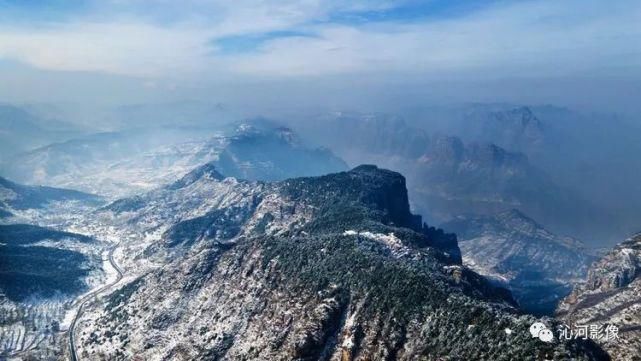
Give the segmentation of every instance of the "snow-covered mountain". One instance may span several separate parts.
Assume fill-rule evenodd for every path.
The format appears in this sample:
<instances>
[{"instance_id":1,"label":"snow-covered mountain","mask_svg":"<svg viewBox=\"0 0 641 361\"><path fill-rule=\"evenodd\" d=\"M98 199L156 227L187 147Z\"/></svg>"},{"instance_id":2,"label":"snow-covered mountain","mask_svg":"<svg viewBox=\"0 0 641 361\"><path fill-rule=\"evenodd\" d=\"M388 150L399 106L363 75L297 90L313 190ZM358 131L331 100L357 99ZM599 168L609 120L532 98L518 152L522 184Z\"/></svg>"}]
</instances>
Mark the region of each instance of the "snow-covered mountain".
<instances>
[{"instance_id":1,"label":"snow-covered mountain","mask_svg":"<svg viewBox=\"0 0 641 361\"><path fill-rule=\"evenodd\" d=\"M346 169L346 165L328 150L307 148L290 129L263 120L248 120L216 132L193 129L136 129L121 133L106 133L52 145L15 157L6 168L6 173L18 180L27 183L45 184L76 189L103 195L114 199L143 192L174 181L201 164L213 161L226 175L249 179L278 180L296 176L317 175Z\"/></svg>"},{"instance_id":2,"label":"snow-covered mountain","mask_svg":"<svg viewBox=\"0 0 641 361\"><path fill-rule=\"evenodd\" d=\"M115 257L125 270L125 281L113 293L92 303L79 321L76 336L77 355L98 360L140 358L151 360L219 359L224 360L409 359L455 357L463 359L523 359L554 354L556 358L596 359L596 351L582 344L545 343L531 337L528 330L535 318L518 314L508 292L497 288L462 265L455 236L422 224L420 217L410 213L405 179L399 174L372 166L360 166L350 171L318 177L297 178L271 183L226 178L209 164L175 183L136 197L117 201L98 212L95 219L112 224L115 231L131 234Z\"/></svg>"},{"instance_id":3,"label":"snow-covered mountain","mask_svg":"<svg viewBox=\"0 0 641 361\"><path fill-rule=\"evenodd\" d=\"M641 353L641 235L637 234L618 245L589 268L588 276L586 281L577 285L571 294L559 305L558 314L567 324L574 327L590 325L603 330L609 325L615 326L618 330L618 339L607 340L602 338L598 339L599 343L611 356L613 360L635 360Z\"/></svg>"},{"instance_id":4,"label":"snow-covered mountain","mask_svg":"<svg viewBox=\"0 0 641 361\"><path fill-rule=\"evenodd\" d=\"M73 190L39 186L29 186L16 183L0 177L0 219L10 218L14 216L28 216L40 212L49 213L61 207L94 207L102 203L102 199L97 196Z\"/></svg>"},{"instance_id":5,"label":"snow-covered mountain","mask_svg":"<svg viewBox=\"0 0 641 361\"><path fill-rule=\"evenodd\" d=\"M103 266L103 258L107 243L94 238L91 229L73 229L72 225L82 219L104 203L100 197L72 190L38 186L28 186L12 182L0 177L0 266L0 358L21 358L30 355L38 359L55 359L63 357L65 347L60 344L62 333L68 325L65 321L74 301L82 294L104 282L108 276Z\"/></svg>"},{"instance_id":6,"label":"snow-covered mountain","mask_svg":"<svg viewBox=\"0 0 641 361\"><path fill-rule=\"evenodd\" d=\"M6 298L13 301L23 301L31 297L50 298L59 293L65 295L73 294L83 290L86 286L83 282L83 278L88 274L91 264L95 268L101 264L95 260L90 260L83 254L72 250L75 244L81 245L93 242L92 238L78 234L25 224L12 224L8 225L0 225L0 251L0 289Z\"/></svg>"},{"instance_id":7,"label":"snow-covered mountain","mask_svg":"<svg viewBox=\"0 0 641 361\"><path fill-rule=\"evenodd\" d=\"M56 344L60 338L60 332L63 328L69 305L80 295L104 281L106 276L103 270L101 255L104 245L91 237L79 234L27 224L0 225L0 358L25 356L33 350L37 350L37 357L53 359L61 358L63 354L63 347Z\"/></svg>"},{"instance_id":8,"label":"snow-covered mountain","mask_svg":"<svg viewBox=\"0 0 641 361\"><path fill-rule=\"evenodd\" d=\"M460 216L453 220L442 225L445 230L457 233L464 263L475 271L492 279L510 289L522 308L531 313L540 314L552 314L559 300L567 295L574 284L586 275L588 266L594 259L580 242L568 237L562 237L550 232L536 222L517 210L511 210L488 216Z\"/></svg>"}]
</instances>

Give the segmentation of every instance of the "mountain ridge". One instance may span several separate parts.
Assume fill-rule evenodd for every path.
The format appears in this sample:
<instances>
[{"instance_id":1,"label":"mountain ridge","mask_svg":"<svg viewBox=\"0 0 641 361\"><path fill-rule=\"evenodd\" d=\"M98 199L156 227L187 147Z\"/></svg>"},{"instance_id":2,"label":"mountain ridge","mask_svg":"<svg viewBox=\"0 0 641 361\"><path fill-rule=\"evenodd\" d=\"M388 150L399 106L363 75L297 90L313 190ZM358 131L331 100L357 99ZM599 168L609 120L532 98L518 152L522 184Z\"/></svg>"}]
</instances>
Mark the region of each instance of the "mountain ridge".
<instances>
[{"instance_id":1,"label":"mountain ridge","mask_svg":"<svg viewBox=\"0 0 641 361\"><path fill-rule=\"evenodd\" d=\"M542 315L552 315L559 301L569 293L574 284L582 279L587 273L589 265L595 259L581 242L573 238L559 236L549 231L519 210L514 209L487 216L460 216L439 226L457 234L464 261L469 267L511 290L523 309L531 313Z\"/></svg>"},{"instance_id":2,"label":"mountain ridge","mask_svg":"<svg viewBox=\"0 0 641 361\"><path fill-rule=\"evenodd\" d=\"M527 330L535 318L518 314L509 296L460 264L460 258L451 254L451 244L439 242L436 235L453 240L440 230L432 234L411 214L403 175L373 166L361 166L345 172L316 177L304 177L270 183L204 176L177 189L161 188L132 201L140 206L122 212L108 208L99 217L115 217L116 224L129 225L125 232L134 232L119 261L126 269L137 270L122 287L87 311L79 323L78 353L99 359L126 358L134 354L150 359L290 359L311 360L321 358L351 360L365 358L410 360L418 354L430 359L454 355L466 359L484 359L502 356L519 359L544 354L587 359L599 351L586 345L548 344L532 338ZM195 221L216 212L217 223ZM175 237L175 227L180 227L180 237ZM146 269L149 259L156 265Z\"/></svg>"},{"instance_id":3,"label":"mountain ridge","mask_svg":"<svg viewBox=\"0 0 641 361\"><path fill-rule=\"evenodd\" d=\"M557 309L557 317L570 326L591 325L605 329L609 325L613 325L618 331L616 340L599 339L598 343L615 359L637 360L641 348L641 234L635 234L618 245L590 266L587 278L584 282L577 284L571 294L566 297Z\"/></svg>"},{"instance_id":4,"label":"mountain ridge","mask_svg":"<svg viewBox=\"0 0 641 361\"><path fill-rule=\"evenodd\" d=\"M312 148L305 145L292 130L259 118L230 124L226 129L214 131L199 131L175 129L147 129L97 134L47 146L18 156L4 166L6 172L21 181L67 187L102 194L110 198L115 199L147 191L162 185L176 181L186 173L207 162L215 162L217 168L227 175L247 179L279 180L301 175L315 175L347 169L346 164L327 149Z\"/></svg>"}]
</instances>

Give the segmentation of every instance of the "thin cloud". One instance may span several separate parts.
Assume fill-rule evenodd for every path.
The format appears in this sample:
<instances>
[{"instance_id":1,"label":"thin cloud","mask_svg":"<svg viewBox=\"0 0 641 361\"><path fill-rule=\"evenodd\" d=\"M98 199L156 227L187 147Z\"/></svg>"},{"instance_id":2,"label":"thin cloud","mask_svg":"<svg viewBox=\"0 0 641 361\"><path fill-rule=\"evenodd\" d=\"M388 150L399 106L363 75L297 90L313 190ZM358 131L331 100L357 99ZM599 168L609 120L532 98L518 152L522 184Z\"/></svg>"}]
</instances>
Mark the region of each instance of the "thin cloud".
<instances>
[{"instance_id":1,"label":"thin cloud","mask_svg":"<svg viewBox=\"0 0 641 361\"><path fill-rule=\"evenodd\" d=\"M267 77L316 76L351 74L382 76L399 73L412 76L490 74L497 78L516 75L545 76L636 69L640 67L641 2L624 1L614 5L593 1L556 1L500 2L481 8L452 11L441 1L421 8L425 16L412 15L405 9L414 9L416 2L399 5L389 1L352 3L311 1L237 1L231 6L228 2L193 0L179 5L172 1L138 1L124 2L115 0L85 4L75 17L64 16L64 21L45 27L27 27L9 23L0 28L0 58L14 60L42 69L76 71L90 71L158 78L168 77L189 79L220 76ZM349 21L354 15L369 16L366 21Z\"/></svg>"},{"instance_id":2,"label":"thin cloud","mask_svg":"<svg viewBox=\"0 0 641 361\"><path fill-rule=\"evenodd\" d=\"M296 38L314 38L318 36L314 33L308 32L289 30L281 30L279 31L272 31L268 32L239 35L235 35L217 38L212 41L212 45L215 50L214 54L235 54L250 53L260 51L265 44L279 39Z\"/></svg>"}]
</instances>

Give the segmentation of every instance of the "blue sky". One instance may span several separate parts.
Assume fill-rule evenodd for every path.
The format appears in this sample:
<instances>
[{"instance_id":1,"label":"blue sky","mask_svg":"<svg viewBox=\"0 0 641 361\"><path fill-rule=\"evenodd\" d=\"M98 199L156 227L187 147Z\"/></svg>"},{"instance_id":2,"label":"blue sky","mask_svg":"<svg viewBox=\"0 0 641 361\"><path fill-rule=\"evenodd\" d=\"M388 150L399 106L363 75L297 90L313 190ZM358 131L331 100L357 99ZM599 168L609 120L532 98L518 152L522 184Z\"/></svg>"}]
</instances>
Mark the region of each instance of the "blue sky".
<instances>
[{"instance_id":1,"label":"blue sky","mask_svg":"<svg viewBox=\"0 0 641 361\"><path fill-rule=\"evenodd\" d=\"M328 1L326 6L311 5L309 16L301 16L299 20L262 31L242 32L226 35L212 39L212 45L219 46L218 54L258 51L266 43L280 38L303 37L312 37L317 36L311 28L334 25L358 27L373 24L383 24L388 23L403 24L418 23L434 20L459 17L481 10L499 2L495 0L480 1L462 0L430 0L426 1L375 1L352 4ZM49 1L27 0L0 0L0 20L6 25L50 28L83 20L101 22L112 20L136 18L140 21L150 23L163 27L169 27L182 21L189 21L197 18L206 23L219 21L226 10L221 2L193 1L172 3L167 1L121 1L55 0ZM297 10L304 13L304 6ZM239 6L252 6L246 3Z\"/></svg>"},{"instance_id":2,"label":"blue sky","mask_svg":"<svg viewBox=\"0 0 641 361\"><path fill-rule=\"evenodd\" d=\"M291 38L301 38L316 37L316 33L293 30L276 30L276 31L242 34L219 37L212 40L212 44L217 50L218 54L234 54L260 51L258 50L267 43L278 39Z\"/></svg>"},{"instance_id":3,"label":"blue sky","mask_svg":"<svg viewBox=\"0 0 641 361\"><path fill-rule=\"evenodd\" d=\"M90 15L94 12L105 12L111 15L126 13L142 15L146 14L159 21L170 22L178 17L190 14L217 10L217 6L223 3L214 1L201 1L171 4L167 1L131 1L61 0L0 0L0 7L5 20L9 20L10 16L19 21L66 21L75 16L81 16ZM311 21L334 22L352 24L383 21L415 21L428 18L457 16L501 2L497 0L480 1L476 0L447 0L405 1L380 1L358 2L353 6L347 0L342 4L338 2L327 2L326 12L320 14L319 18Z\"/></svg>"},{"instance_id":4,"label":"blue sky","mask_svg":"<svg viewBox=\"0 0 641 361\"><path fill-rule=\"evenodd\" d=\"M632 42L641 32L637 25L641 5L635 1L619 1L614 4L590 0L502 1L438 0L376 1L263 1L253 0L225 1L187 0L183 1L155 0L55 0L46 2L33 0L0 0L0 57L42 68L61 70L102 71L122 74L159 75L168 71L194 75L212 66L228 68L231 72L270 75L407 71L434 72L492 68L512 71L521 65L537 71L561 70L554 60L576 62L568 70L605 66L625 52L635 57L639 46Z\"/></svg>"},{"instance_id":5,"label":"blue sky","mask_svg":"<svg viewBox=\"0 0 641 361\"><path fill-rule=\"evenodd\" d=\"M461 0L452 0L446 1L440 0L438 1L402 1L370 7L359 7L352 9L345 9L339 8L303 22L295 24L290 28L259 33L238 34L214 39L213 44L218 47L219 54L258 51L268 42L282 38L309 38L319 36L311 30L316 26L339 25L357 27L372 24L384 24L388 23L401 24L419 23L434 20L464 16L492 5L496 0L479 1Z\"/></svg>"},{"instance_id":6,"label":"blue sky","mask_svg":"<svg viewBox=\"0 0 641 361\"><path fill-rule=\"evenodd\" d=\"M340 89L340 81L366 80L384 87L410 79L413 83L483 81L499 82L504 79L527 78L539 82L543 79L598 78L634 80L641 77L641 2L634 0L603 1L589 0L495 0L481 1L459 0L394 1L248 0L225 1L215 0L55 0L46 2L33 0L0 0L0 80L18 66L37 72L95 73L116 77L127 77L142 84L150 91L164 86L173 91L182 87L214 87L242 82L271 82L286 90L288 82L299 82L311 77Z\"/></svg>"}]
</instances>

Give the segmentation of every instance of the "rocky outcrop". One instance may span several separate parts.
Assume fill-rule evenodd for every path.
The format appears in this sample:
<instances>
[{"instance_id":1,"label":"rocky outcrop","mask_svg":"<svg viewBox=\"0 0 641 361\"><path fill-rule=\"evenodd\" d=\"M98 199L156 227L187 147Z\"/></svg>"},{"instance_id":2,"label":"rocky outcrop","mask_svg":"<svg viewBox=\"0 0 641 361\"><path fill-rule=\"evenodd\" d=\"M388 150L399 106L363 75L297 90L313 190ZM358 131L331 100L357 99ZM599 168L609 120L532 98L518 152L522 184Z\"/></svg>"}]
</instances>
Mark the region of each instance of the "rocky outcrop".
<instances>
[{"instance_id":1,"label":"rocky outcrop","mask_svg":"<svg viewBox=\"0 0 641 361\"><path fill-rule=\"evenodd\" d=\"M611 355L613 360L638 360L641 352L641 235L637 234L617 246L590 267L588 274L587 281L576 286L570 295L564 299L557 310L558 316L570 325L591 325L602 328L612 325L618 329L618 339L600 340L601 345Z\"/></svg>"}]
</instances>

